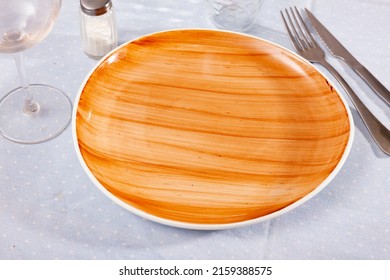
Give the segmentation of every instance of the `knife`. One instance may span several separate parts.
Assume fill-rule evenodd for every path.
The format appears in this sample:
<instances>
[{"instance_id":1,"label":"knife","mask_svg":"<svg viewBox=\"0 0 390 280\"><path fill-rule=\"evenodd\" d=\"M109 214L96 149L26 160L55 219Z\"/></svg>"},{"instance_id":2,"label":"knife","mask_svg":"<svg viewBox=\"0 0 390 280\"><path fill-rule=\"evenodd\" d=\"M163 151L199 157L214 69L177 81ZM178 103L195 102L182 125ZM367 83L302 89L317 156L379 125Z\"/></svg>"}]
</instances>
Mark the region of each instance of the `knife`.
<instances>
[{"instance_id":1,"label":"knife","mask_svg":"<svg viewBox=\"0 0 390 280\"><path fill-rule=\"evenodd\" d=\"M343 60L371 87L374 92L376 92L390 107L390 91L385 88L357 59L332 35L312 13L307 9L305 9L306 13L311 24L323 42L327 47L330 51L333 56Z\"/></svg>"}]
</instances>

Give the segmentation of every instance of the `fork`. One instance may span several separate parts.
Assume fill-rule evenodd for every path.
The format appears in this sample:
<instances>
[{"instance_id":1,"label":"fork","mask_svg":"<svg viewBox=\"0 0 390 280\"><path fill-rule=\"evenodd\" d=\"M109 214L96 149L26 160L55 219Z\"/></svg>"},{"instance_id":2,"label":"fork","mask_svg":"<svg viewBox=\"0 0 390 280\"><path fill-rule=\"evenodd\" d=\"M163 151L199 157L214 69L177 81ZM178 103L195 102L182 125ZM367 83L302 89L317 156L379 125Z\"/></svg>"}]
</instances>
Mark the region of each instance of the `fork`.
<instances>
[{"instance_id":1,"label":"fork","mask_svg":"<svg viewBox=\"0 0 390 280\"><path fill-rule=\"evenodd\" d=\"M359 98L353 90L335 68L326 61L324 51L315 40L308 29L301 15L296 7L292 8L290 6L290 12L286 8L283 14L282 9L280 12L289 36L296 51L299 55L311 62L320 64L328 70L336 79L341 85L350 98L371 135L374 140L381 150L390 156L390 130L386 127L373 115Z\"/></svg>"}]
</instances>

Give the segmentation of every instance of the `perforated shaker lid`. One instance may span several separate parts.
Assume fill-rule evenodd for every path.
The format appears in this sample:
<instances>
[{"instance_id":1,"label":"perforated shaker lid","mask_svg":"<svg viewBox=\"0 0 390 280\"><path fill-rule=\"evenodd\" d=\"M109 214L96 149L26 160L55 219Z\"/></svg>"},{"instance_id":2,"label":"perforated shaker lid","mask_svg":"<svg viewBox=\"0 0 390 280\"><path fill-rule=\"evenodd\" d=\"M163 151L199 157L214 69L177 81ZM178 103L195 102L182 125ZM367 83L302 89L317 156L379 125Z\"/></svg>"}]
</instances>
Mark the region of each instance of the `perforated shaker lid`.
<instances>
[{"instance_id":1,"label":"perforated shaker lid","mask_svg":"<svg viewBox=\"0 0 390 280\"><path fill-rule=\"evenodd\" d=\"M97 16L105 14L107 11L111 9L112 5L112 4L111 0L80 0L80 3L81 9L85 14L93 16Z\"/></svg>"}]
</instances>

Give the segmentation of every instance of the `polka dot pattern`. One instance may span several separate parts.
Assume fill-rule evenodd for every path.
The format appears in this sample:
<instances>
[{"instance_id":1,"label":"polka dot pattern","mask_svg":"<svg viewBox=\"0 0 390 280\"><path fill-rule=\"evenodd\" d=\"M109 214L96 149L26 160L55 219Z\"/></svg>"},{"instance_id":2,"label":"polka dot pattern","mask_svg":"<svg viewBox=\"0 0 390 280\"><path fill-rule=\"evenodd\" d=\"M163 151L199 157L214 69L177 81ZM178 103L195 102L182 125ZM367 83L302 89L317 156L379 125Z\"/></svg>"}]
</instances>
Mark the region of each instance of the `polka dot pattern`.
<instances>
[{"instance_id":1,"label":"polka dot pattern","mask_svg":"<svg viewBox=\"0 0 390 280\"><path fill-rule=\"evenodd\" d=\"M23 145L11 143L0 136L0 259L390 259L390 159L376 147L356 112L352 109L356 125L356 136L350 156L337 177L317 196L289 213L267 222L247 227L229 230L208 232L179 229L153 223L132 214L113 203L93 185L81 167L74 150L70 126L58 137L48 142L37 145ZM279 10L291 5L310 8L359 60L383 82L390 89L390 45L388 17L390 13L390 3L385 0L366 0L362 1L340 0L321 1L311 0L265 0L255 26L248 33L274 42L292 49L279 15ZM32 83L46 83L59 88L74 100L85 77L97 62L89 58L82 52L79 32L78 1L64 1L60 16L48 38L31 50L26 51L27 69ZM115 0L114 5L117 17L120 43L160 30L182 28L214 28L208 18L204 0L181 1L177 0L158 1L152 0ZM362 82L356 81L353 73L336 59L330 58L330 62L341 72L380 119L390 126L390 113ZM15 66L10 55L0 54L0 98L19 84Z\"/></svg>"}]
</instances>

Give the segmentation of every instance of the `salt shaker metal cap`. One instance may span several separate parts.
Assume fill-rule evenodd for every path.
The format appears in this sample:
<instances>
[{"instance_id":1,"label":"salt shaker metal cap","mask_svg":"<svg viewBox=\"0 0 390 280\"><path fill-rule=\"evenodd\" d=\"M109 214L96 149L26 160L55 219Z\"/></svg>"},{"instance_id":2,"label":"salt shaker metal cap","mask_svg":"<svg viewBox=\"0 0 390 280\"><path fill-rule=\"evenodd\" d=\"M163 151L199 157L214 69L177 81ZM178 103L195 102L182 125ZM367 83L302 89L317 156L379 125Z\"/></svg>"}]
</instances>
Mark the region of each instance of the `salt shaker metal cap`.
<instances>
[{"instance_id":1,"label":"salt shaker metal cap","mask_svg":"<svg viewBox=\"0 0 390 280\"><path fill-rule=\"evenodd\" d=\"M92 16L98 16L104 14L109 10L111 9L112 5L112 4L111 0L80 0L80 2L81 10L86 14Z\"/></svg>"}]
</instances>

